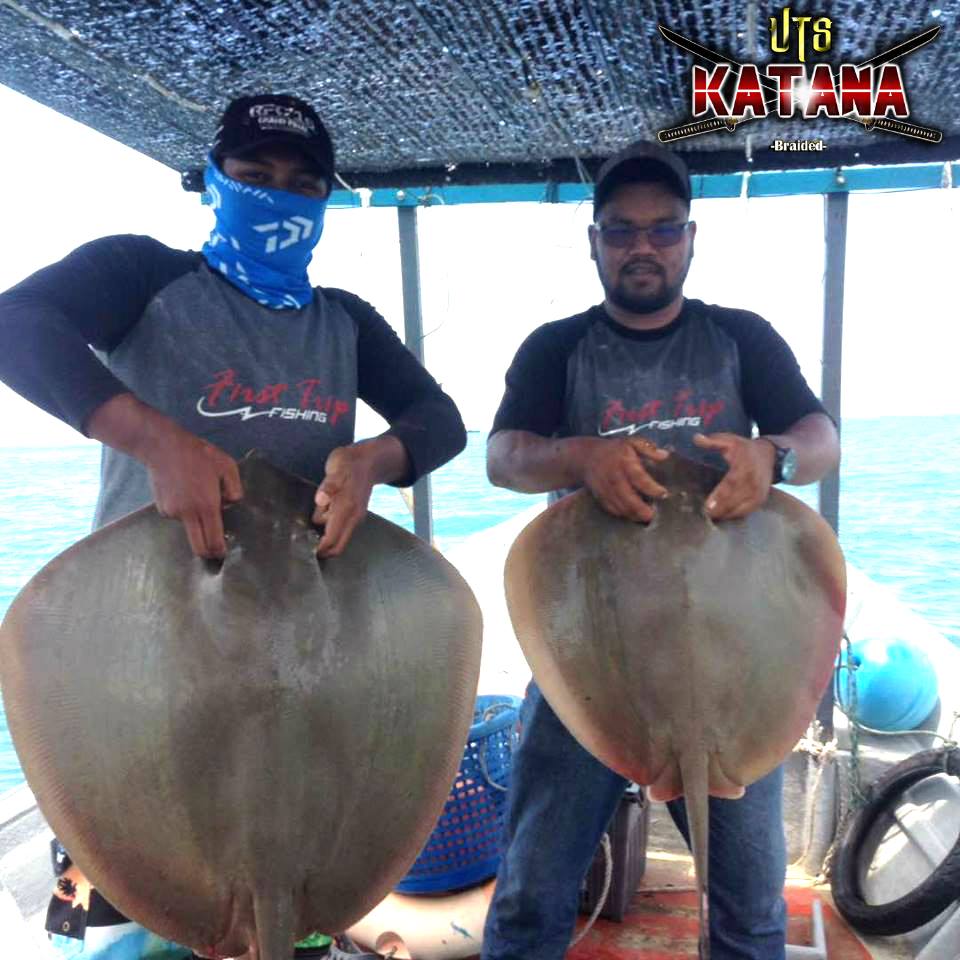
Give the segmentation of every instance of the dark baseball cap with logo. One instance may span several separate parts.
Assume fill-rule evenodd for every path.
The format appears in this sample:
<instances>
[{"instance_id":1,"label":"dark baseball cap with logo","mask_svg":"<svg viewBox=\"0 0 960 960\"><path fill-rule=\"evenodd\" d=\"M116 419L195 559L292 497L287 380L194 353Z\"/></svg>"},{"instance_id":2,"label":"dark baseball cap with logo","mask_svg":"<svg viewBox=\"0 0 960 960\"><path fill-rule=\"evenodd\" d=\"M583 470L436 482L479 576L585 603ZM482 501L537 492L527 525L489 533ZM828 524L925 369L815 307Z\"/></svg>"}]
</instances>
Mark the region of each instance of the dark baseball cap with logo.
<instances>
[{"instance_id":1,"label":"dark baseball cap with logo","mask_svg":"<svg viewBox=\"0 0 960 960\"><path fill-rule=\"evenodd\" d=\"M264 146L279 144L295 146L314 162L322 174L332 181L335 169L334 147L328 132L317 114L309 104L293 96L277 94L238 97L229 104L223 115L212 146L212 154L215 161L221 165L223 157L240 157Z\"/></svg>"},{"instance_id":2,"label":"dark baseball cap with logo","mask_svg":"<svg viewBox=\"0 0 960 960\"><path fill-rule=\"evenodd\" d=\"M637 182L661 182L689 205L691 198L691 189L688 168L679 157L655 143L647 141L638 141L628 146L607 160L598 172L594 188L594 220L615 189L622 185Z\"/></svg>"}]
</instances>

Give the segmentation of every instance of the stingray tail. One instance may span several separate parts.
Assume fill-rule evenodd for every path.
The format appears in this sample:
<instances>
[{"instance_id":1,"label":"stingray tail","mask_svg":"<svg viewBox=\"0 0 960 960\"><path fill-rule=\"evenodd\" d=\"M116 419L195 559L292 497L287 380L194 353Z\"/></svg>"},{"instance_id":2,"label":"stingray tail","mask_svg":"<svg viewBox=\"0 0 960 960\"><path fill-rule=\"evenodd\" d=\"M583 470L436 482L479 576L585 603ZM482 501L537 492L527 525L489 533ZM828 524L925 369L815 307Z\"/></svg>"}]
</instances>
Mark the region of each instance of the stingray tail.
<instances>
[{"instance_id":1,"label":"stingray tail","mask_svg":"<svg viewBox=\"0 0 960 960\"><path fill-rule=\"evenodd\" d=\"M255 960L288 960L294 953L295 931L294 900L292 892L284 891L281 885L275 892L270 893L265 890L259 890L254 893L254 914L256 929L256 951Z\"/></svg>"},{"instance_id":2,"label":"stingray tail","mask_svg":"<svg viewBox=\"0 0 960 960\"><path fill-rule=\"evenodd\" d=\"M709 829L708 756L704 750L686 754L681 760L680 766L690 839L697 884L699 919L699 960L710 960L708 889L709 885L708 865L709 857Z\"/></svg>"}]
</instances>

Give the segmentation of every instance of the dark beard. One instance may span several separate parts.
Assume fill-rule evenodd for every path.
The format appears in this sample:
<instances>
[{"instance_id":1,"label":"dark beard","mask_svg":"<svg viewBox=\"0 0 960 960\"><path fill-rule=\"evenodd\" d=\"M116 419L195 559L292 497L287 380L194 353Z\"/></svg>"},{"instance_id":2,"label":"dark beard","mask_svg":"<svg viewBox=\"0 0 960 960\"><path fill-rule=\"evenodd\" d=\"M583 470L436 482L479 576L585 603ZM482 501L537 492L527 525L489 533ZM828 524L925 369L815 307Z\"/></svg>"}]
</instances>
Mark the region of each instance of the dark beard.
<instances>
[{"instance_id":1,"label":"dark beard","mask_svg":"<svg viewBox=\"0 0 960 960\"><path fill-rule=\"evenodd\" d=\"M647 294L633 294L628 291L625 284L621 282L610 284L598 265L598 272L606 295L611 303L628 312L640 315L653 313L667 306L680 295L691 263L690 257L675 283L671 285L664 284L659 292Z\"/></svg>"},{"instance_id":2,"label":"dark beard","mask_svg":"<svg viewBox=\"0 0 960 960\"><path fill-rule=\"evenodd\" d=\"M609 300L618 307L628 312L640 315L654 313L671 303L679 293L682 288L682 283L675 286L664 286L658 294L640 295L631 294L620 284L606 291Z\"/></svg>"}]
</instances>

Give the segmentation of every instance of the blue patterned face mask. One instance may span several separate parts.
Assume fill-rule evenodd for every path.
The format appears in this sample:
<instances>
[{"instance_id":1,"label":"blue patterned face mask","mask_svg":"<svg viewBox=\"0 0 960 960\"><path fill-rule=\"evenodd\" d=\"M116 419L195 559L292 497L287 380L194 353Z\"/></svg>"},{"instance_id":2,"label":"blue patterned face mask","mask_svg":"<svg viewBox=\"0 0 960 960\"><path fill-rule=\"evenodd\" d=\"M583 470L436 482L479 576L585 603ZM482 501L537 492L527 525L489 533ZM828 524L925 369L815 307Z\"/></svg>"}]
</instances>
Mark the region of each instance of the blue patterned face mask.
<instances>
[{"instance_id":1,"label":"blue patterned face mask","mask_svg":"<svg viewBox=\"0 0 960 960\"><path fill-rule=\"evenodd\" d=\"M307 268L322 231L327 200L243 183L227 176L209 158L204 175L206 192L216 217L216 225L202 251L208 265L245 294L260 303L275 309L304 307L312 301L313 291L307 276Z\"/></svg>"}]
</instances>

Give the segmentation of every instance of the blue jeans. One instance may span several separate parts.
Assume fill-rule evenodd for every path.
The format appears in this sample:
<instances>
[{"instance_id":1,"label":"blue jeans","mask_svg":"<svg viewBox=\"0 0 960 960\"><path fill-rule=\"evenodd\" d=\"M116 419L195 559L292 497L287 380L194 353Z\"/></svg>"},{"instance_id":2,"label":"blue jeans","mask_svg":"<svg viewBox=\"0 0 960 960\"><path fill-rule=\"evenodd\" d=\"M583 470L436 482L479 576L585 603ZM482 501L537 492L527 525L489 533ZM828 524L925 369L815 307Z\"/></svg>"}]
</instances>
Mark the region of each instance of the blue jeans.
<instances>
[{"instance_id":1,"label":"blue jeans","mask_svg":"<svg viewBox=\"0 0 960 960\"><path fill-rule=\"evenodd\" d=\"M531 681L521 712L521 740L514 755L503 855L484 932L482 960L562 960L568 948L577 914L580 885L628 782L597 761L574 740ZM782 894L787 863L782 818L782 767L750 786L741 800L710 799L710 931L712 960L783 960L785 951L786 909ZM667 804L675 823L689 843L685 808L682 799Z\"/></svg>"}]
</instances>

